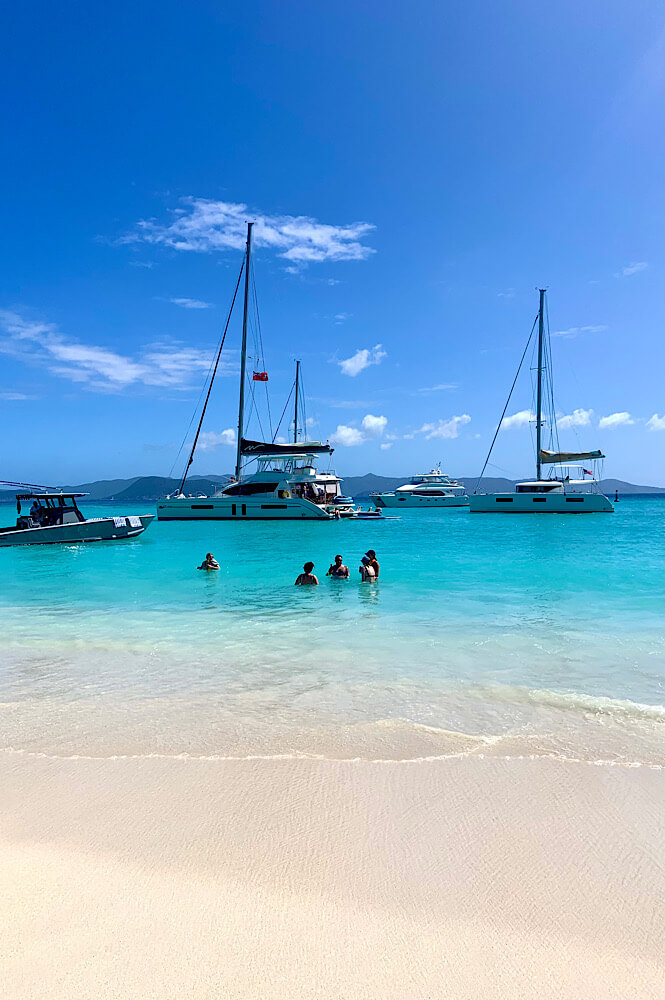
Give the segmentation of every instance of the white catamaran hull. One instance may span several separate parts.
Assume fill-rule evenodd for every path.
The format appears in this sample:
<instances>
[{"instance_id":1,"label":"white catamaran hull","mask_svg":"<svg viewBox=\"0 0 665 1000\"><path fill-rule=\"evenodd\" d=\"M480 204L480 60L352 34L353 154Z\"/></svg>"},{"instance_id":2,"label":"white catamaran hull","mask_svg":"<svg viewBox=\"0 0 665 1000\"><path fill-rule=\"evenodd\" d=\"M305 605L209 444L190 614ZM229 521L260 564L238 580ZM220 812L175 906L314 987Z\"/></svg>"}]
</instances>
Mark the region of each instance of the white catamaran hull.
<instances>
[{"instance_id":1,"label":"white catamaran hull","mask_svg":"<svg viewBox=\"0 0 665 1000\"><path fill-rule=\"evenodd\" d=\"M4 530L0 531L0 547L20 545L50 544L59 543L64 544L133 538L142 533L153 519L153 514L128 517L117 517L89 519L82 521L49 526Z\"/></svg>"},{"instance_id":2,"label":"white catamaran hull","mask_svg":"<svg viewBox=\"0 0 665 1000\"><path fill-rule=\"evenodd\" d=\"M562 493L536 494L505 493L501 494L474 495L470 497L470 511L485 513L528 513L532 514L547 513L556 513L560 514L612 512L614 508L606 496L596 493L578 493L568 494Z\"/></svg>"},{"instance_id":3,"label":"white catamaran hull","mask_svg":"<svg viewBox=\"0 0 665 1000\"><path fill-rule=\"evenodd\" d=\"M206 499L199 498L173 499L160 500L157 504L157 517L159 521L174 520L229 520L233 521L256 520L331 520L332 516L324 509L306 499L297 497L281 498L273 498L266 494L254 496L214 497Z\"/></svg>"},{"instance_id":4,"label":"white catamaran hull","mask_svg":"<svg viewBox=\"0 0 665 1000\"><path fill-rule=\"evenodd\" d=\"M444 508L469 506L469 500L467 496L428 496L413 494L404 495L394 494L376 494L371 499L378 507L389 508Z\"/></svg>"}]
</instances>

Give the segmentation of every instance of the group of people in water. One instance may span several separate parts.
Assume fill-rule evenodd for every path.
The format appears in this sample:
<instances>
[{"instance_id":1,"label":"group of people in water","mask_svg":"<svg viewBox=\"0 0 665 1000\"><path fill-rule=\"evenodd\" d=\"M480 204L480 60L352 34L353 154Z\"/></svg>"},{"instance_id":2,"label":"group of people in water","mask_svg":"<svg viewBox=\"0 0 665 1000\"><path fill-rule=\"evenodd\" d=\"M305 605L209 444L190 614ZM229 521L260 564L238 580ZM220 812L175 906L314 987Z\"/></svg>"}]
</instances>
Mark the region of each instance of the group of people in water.
<instances>
[{"instance_id":1,"label":"group of people in water","mask_svg":"<svg viewBox=\"0 0 665 1000\"><path fill-rule=\"evenodd\" d=\"M361 582L372 582L379 578L379 564L374 550L370 548L360 560L359 571L361 578ZM334 561L330 566L326 575L335 578L348 579L350 575L349 567L344 564L342 555L338 554L334 557ZM313 572L314 562L308 561L303 565L303 572L296 578L295 585L319 585L319 580Z\"/></svg>"},{"instance_id":2,"label":"group of people in water","mask_svg":"<svg viewBox=\"0 0 665 1000\"><path fill-rule=\"evenodd\" d=\"M379 565L375 550L369 549L360 560L359 571L361 578L361 582L373 582L379 578ZM344 564L342 554L337 554L329 568L326 575L333 578L349 579L350 575L349 567ZM295 581L295 585L319 585L319 580L313 572L314 562L309 561L304 564L303 569ZM210 551L201 565L196 568L205 571L219 570L221 566Z\"/></svg>"}]
</instances>

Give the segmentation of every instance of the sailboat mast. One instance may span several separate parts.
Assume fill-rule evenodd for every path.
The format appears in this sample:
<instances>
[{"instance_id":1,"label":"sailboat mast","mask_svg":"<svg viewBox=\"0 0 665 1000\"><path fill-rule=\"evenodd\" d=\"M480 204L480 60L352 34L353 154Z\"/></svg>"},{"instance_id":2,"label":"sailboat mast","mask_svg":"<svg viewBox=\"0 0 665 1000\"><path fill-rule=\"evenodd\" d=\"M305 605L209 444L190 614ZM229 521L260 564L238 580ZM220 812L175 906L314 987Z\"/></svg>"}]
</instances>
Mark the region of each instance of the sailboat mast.
<instances>
[{"instance_id":1,"label":"sailboat mast","mask_svg":"<svg viewBox=\"0 0 665 1000\"><path fill-rule=\"evenodd\" d=\"M246 373L247 336L250 280L252 222L247 223L247 235L245 265L244 303L243 318L240 373L240 385L237 442L237 454L235 476L238 481L241 475L242 441L244 430L244 404Z\"/></svg>"},{"instance_id":2,"label":"sailboat mast","mask_svg":"<svg viewBox=\"0 0 665 1000\"><path fill-rule=\"evenodd\" d=\"M544 309L546 289L539 289L540 299L539 307L538 346L537 389L536 436L536 479L539 481L541 477L541 435L542 413L542 383L543 361L544 317Z\"/></svg>"},{"instance_id":3,"label":"sailboat mast","mask_svg":"<svg viewBox=\"0 0 665 1000\"><path fill-rule=\"evenodd\" d=\"M298 414L299 392L300 368L300 362L298 359L296 362L295 397L294 418L294 443L297 443L298 437Z\"/></svg>"}]
</instances>

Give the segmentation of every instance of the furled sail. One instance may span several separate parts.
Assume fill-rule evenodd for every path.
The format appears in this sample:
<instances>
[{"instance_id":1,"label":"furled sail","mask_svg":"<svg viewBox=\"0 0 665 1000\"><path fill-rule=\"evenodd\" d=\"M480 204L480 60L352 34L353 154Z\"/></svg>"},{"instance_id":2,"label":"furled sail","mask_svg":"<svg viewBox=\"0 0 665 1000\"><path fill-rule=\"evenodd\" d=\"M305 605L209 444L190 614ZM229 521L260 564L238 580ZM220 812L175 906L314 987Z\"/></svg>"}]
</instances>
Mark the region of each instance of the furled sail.
<instances>
[{"instance_id":1,"label":"furled sail","mask_svg":"<svg viewBox=\"0 0 665 1000\"><path fill-rule=\"evenodd\" d=\"M583 460L592 460L606 458L600 450L576 453L568 452L556 452L540 449L540 460L541 464L559 464L576 463Z\"/></svg>"},{"instance_id":2,"label":"furled sail","mask_svg":"<svg viewBox=\"0 0 665 1000\"><path fill-rule=\"evenodd\" d=\"M242 438L240 451L243 456L258 457L266 457L284 455L332 454L333 449L330 445L319 442L278 443L266 442L259 442Z\"/></svg>"}]
</instances>

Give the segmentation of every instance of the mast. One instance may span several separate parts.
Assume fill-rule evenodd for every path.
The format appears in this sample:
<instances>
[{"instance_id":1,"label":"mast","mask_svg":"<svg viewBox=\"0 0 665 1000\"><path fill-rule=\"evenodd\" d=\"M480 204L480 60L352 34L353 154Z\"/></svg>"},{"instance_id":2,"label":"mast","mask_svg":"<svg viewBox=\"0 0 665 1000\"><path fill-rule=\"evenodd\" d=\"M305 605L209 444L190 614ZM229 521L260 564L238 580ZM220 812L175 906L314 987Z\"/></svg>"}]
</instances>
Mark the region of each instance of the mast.
<instances>
[{"instance_id":1,"label":"mast","mask_svg":"<svg viewBox=\"0 0 665 1000\"><path fill-rule=\"evenodd\" d=\"M544 309L546 289L539 289L540 301L539 305L538 326L538 346L537 391L536 434L536 479L539 481L541 477L541 440L542 406L542 381L543 349L544 327Z\"/></svg>"},{"instance_id":2,"label":"mast","mask_svg":"<svg viewBox=\"0 0 665 1000\"><path fill-rule=\"evenodd\" d=\"M293 441L297 444L298 436L298 413L299 391L300 367L300 362L298 359L296 362L295 397L294 418L294 436Z\"/></svg>"},{"instance_id":3,"label":"mast","mask_svg":"<svg viewBox=\"0 0 665 1000\"><path fill-rule=\"evenodd\" d=\"M248 317L250 277L252 221L247 223L247 235L245 265L244 303L243 318L240 374L239 410L238 415L237 450L237 454L235 475L236 480L240 480L241 468L241 462L242 440L244 428L244 406L246 363Z\"/></svg>"}]
</instances>

